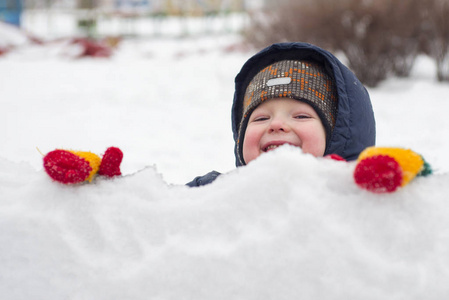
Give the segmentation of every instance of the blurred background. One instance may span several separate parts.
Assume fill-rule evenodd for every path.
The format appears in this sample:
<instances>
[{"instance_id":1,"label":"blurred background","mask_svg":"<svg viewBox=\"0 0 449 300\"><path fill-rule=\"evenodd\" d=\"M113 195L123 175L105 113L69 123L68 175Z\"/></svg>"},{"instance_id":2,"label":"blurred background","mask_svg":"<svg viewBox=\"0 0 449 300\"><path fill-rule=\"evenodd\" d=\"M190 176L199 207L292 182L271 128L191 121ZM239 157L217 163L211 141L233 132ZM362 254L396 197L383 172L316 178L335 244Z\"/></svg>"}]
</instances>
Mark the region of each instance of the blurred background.
<instances>
[{"instance_id":1,"label":"blurred background","mask_svg":"<svg viewBox=\"0 0 449 300\"><path fill-rule=\"evenodd\" d=\"M105 39L109 47L114 47L122 38L137 37L173 36L178 37L201 34L240 33L247 44L259 48L275 42L284 41L306 41L344 54L350 67L366 85L373 87L392 74L402 77L408 76L417 56L421 54L429 55L436 65L436 78L440 81L449 81L449 0L443 0L178 0L0 0L0 20L16 26L37 37L44 38L64 37L70 35L75 35L97 40ZM2 42L0 51L5 52L12 46Z\"/></svg>"},{"instance_id":2,"label":"blurred background","mask_svg":"<svg viewBox=\"0 0 449 300\"><path fill-rule=\"evenodd\" d=\"M434 114L446 110L441 100L447 99L449 77L449 0L0 0L0 157L29 163L37 169L41 169L41 157L36 148L45 153L57 148L70 148L101 153L109 146L120 146L125 154L123 169L125 174L131 174L149 165L155 164L167 182L184 183L213 169L224 172L234 169L233 143L230 122L234 78L245 61L258 50L274 42L303 41L312 43L332 51L352 70L369 89L378 121L378 144L413 147L437 161L443 154L433 151L447 145L445 134L449 126L447 120ZM435 101L423 108L419 102L423 99ZM424 119L430 126L426 127L414 121ZM400 107L392 109L393 100ZM415 139L418 132L421 140Z\"/></svg>"}]
</instances>

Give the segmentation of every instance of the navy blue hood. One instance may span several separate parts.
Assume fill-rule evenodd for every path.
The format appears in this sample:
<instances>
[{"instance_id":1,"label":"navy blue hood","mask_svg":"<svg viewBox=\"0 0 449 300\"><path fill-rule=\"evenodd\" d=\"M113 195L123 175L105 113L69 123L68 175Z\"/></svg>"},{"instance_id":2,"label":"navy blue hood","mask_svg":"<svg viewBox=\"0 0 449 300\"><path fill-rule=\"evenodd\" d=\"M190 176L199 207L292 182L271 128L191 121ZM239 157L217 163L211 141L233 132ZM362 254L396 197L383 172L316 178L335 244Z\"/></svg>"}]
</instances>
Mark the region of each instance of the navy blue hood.
<instances>
[{"instance_id":1,"label":"navy blue hood","mask_svg":"<svg viewBox=\"0 0 449 300\"><path fill-rule=\"evenodd\" d=\"M232 108L232 127L235 144L236 166L243 165L238 158L237 148L239 124L242 118L243 100L246 88L253 77L263 68L277 61L290 59L295 60L311 60L323 65L327 72L335 81L338 99L338 109L335 126L331 137L327 138L325 154L338 154L348 161L356 159L362 150L375 144L375 138L376 132L374 115L369 95L365 88L352 72L345 66L331 53L311 44L299 42L295 43L280 43L269 46L253 56L245 63L235 79L235 87L234 100Z\"/></svg>"}]
</instances>

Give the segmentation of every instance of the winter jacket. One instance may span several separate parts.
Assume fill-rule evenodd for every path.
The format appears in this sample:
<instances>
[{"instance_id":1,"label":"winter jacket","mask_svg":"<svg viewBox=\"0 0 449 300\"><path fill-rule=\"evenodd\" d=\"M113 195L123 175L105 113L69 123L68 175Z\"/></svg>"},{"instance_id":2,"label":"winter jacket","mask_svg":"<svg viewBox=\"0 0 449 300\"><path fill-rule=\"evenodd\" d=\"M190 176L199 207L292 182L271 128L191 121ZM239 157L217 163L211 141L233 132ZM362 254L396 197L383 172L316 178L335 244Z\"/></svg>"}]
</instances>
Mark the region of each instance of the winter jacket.
<instances>
[{"instance_id":1,"label":"winter jacket","mask_svg":"<svg viewBox=\"0 0 449 300\"><path fill-rule=\"evenodd\" d=\"M334 79L336 84L338 99L338 110L335 124L330 141L326 146L324 155L337 154L349 161L356 159L362 150L375 144L375 138L376 132L374 115L369 95L366 89L351 71L345 66L331 53L311 44L298 42L296 43L280 43L269 46L253 56L244 64L240 72L235 79L235 90L232 111L232 127L234 139L237 146L238 128L242 115L243 104L242 103L246 88L250 80L263 68L277 61L290 59L295 60L311 60L323 64L325 68ZM199 176L186 185L191 186L205 185L212 182L219 176L219 172L213 171L203 176ZM237 148L235 146L236 166L241 166L236 154Z\"/></svg>"}]
</instances>

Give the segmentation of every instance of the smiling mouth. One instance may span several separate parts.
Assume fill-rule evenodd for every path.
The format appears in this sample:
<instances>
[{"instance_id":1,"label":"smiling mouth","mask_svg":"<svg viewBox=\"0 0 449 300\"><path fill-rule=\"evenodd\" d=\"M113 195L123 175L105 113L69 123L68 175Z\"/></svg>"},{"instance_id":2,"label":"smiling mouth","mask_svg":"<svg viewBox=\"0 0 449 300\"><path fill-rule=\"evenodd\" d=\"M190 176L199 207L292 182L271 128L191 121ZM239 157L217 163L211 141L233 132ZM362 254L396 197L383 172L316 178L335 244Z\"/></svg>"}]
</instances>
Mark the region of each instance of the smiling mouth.
<instances>
[{"instance_id":1,"label":"smiling mouth","mask_svg":"<svg viewBox=\"0 0 449 300\"><path fill-rule=\"evenodd\" d=\"M263 151L266 152L273 150L283 145L269 145L269 146L264 148Z\"/></svg>"},{"instance_id":2,"label":"smiling mouth","mask_svg":"<svg viewBox=\"0 0 449 300\"><path fill-rule=\"evenodd\" d=\"M271 144L263 148L262 151L265 152L271 151L277 148L286 144L290 144L288 143L282 143L278 144Z\"/></svg>"}]
</instances>

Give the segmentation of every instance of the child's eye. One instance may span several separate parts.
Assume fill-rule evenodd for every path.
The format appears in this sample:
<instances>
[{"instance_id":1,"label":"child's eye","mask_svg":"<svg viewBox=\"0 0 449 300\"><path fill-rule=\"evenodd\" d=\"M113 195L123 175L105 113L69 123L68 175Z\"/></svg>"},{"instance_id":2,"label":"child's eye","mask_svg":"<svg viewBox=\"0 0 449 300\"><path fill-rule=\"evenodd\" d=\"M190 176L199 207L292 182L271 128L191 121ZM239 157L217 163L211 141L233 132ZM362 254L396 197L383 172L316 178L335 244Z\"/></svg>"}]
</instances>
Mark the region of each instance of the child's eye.
<instances>
[{"instance_id":1,"label":"child's eye","mask_svg":"<svg viewBox=\"0 0 449 300\"><path fill-rule=\"evenodd\" d=\"M294 118L297 119L309 119L310 117L309 115L301 114L299 115L295 115Z\"/></svg>"},{"instance_id":2,"label":"child's eye","mask_svg":"<svg viewBox=\"0 0 449 300\"><path fill-rule=\"evenodd\" d=\"M259 116L261 117L257 117L253 119L253 122L264 121L269 119L268 117L264 116Z\"/></svg>"}]
</instances>

